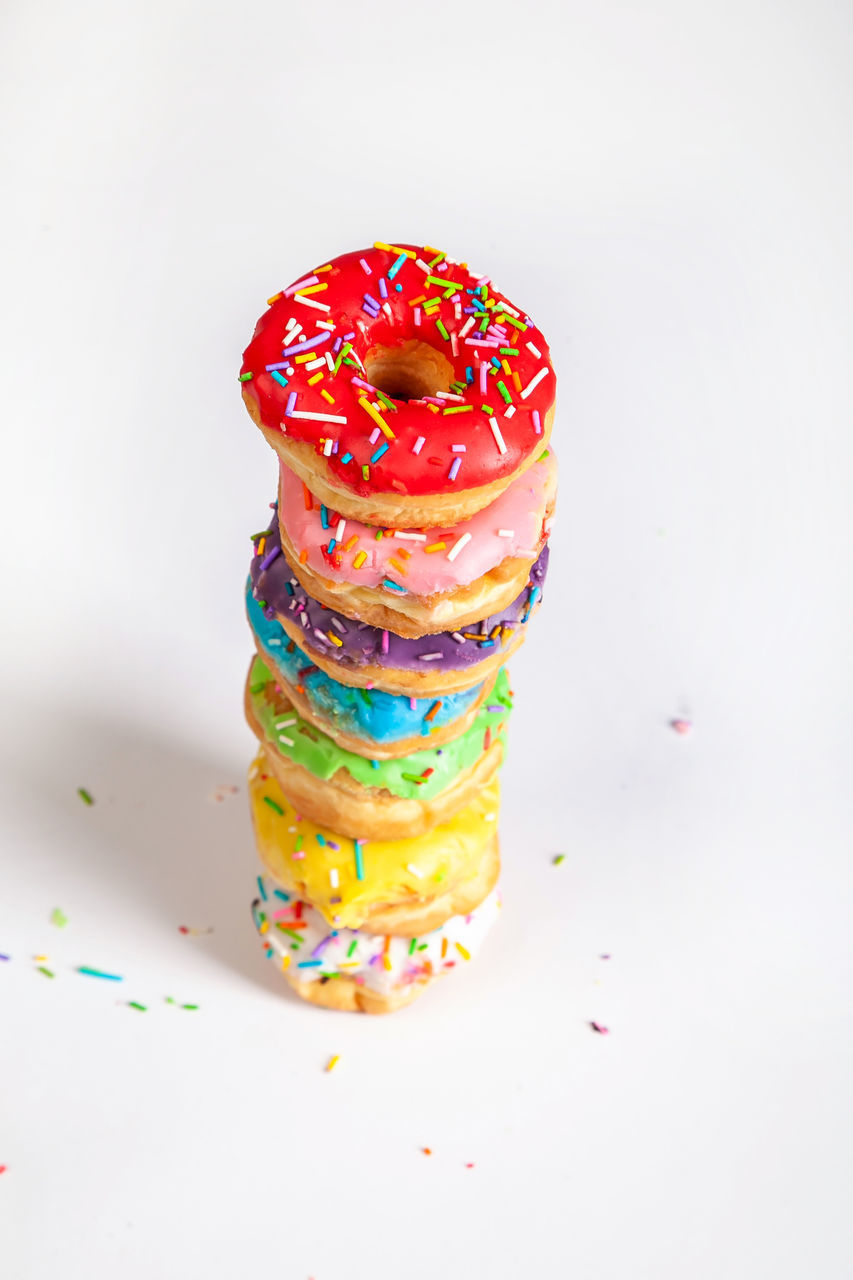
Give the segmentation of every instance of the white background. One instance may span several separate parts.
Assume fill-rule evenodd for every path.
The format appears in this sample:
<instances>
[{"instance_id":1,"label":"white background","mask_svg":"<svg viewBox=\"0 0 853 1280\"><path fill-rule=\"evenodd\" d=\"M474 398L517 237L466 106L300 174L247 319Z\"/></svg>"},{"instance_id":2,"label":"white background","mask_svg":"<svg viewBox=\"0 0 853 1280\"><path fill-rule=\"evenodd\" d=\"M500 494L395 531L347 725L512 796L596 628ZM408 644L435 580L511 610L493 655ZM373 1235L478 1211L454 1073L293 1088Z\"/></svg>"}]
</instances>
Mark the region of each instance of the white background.
<instances>
[{"instance_id":1,"label":"white background","mask_svg":"<svg viewBox=\"0 0 853 1280\"><path fill-rule=\"evenodd\" d=\"M850 1276L851 1078L851 442L851 10L846 2L504 3L45 3L6 0L0 35L2 122L2 774L0 1065L0 1269L4 1280L222 1280L253 1275L334 1280L506 1277L677 1280ZM478 962L391 1019L345 1018L298 1004L263 957L247 915L256 866L242 780L253 746L241 716L241 686L250 647L241 607L250 543L273 495L274 460L241 406L235 373L265 297L319 261L380 238L435 243L489 273L546 331L558 369L561 495L545 604L512 673L517 697L502 819L506 912ZM114 985L75 975L79 963L123 974ZM678 714L695 722L687 739L667 727ZM240 784L235 799L210 799L220 783ZM47 954L54 981L36 972L35 954Z\"/></svg>"}]
</instances>

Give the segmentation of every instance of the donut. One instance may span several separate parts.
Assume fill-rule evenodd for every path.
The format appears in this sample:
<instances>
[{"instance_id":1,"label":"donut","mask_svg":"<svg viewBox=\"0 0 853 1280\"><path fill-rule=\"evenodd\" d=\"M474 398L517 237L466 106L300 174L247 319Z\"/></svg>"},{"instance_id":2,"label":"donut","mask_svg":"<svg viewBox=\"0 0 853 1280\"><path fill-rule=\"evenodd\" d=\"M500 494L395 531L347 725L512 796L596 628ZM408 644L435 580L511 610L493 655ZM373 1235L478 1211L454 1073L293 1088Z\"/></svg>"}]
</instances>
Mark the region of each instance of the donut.
<instances>
[{"instance_id":1,"label":"donut","mask_svg":"<svg viewBox=\"0 0 853 1280\"><path fill-rule=\"evenodd\" d=\"M354 840L316 824L298 812L282 791L261 750L249 770L249 799L259 855L268 875L282 888L311 903L333 927L361 928L369 923L371 931L409 937L436 929L450 917L472 911L496 884L499 871L499 853L496 833L501 791L496 777L479 791L471 803L446 822L421 836L396 840Z\"/></svg>"},{"instance_id":2,"label":"donut","mask_svg":"<svg viewBox=\"0 0 853 1280\"><path fill-rule=\"evenodd\" d=\"M506 672L502 668L486 703L479 708L469 728L441 747L424 747L404 757L376 761L341 747L335 740L304 720L286 697L262 658L255 656L247 676L245 705L248 723L266 751L268 763L291 802L313 820L352 837L391 839L422 834L463 808L492 777L503 761L505 729L512 703Z\"/></svg>"},{"instance_id":3,"label":"donut","mask_svg":"<svg viewBox=\"0 0 853 1280\"><path fill-rule=\"evenodd\" d=\"M459 525L422 531L383 531L339 516L317 501L292 470L280 464L279 529L282 548L304 588L318 601L351 617L411 639L446 630L457 630L506 607L522 590L550 532L557 480L556 458L546 449L540 458L500 494L490 506Z\"/></svg>"},{"instance_id":4,"label":"donut","mask_svg":"<svg viewBox=\"0 0 853 1280\"><path fill-rule=\"evenodd\" d=\"M450 917L437 930L409 937L330 927L321 914L307 903L258 877L259 895L252 903L252 919L262 941L266 955L280 967L293 990L309 1002L336 1010L375 1013L389 1012L407 1005L433 981L471 962L500 911L500 892L494 888L470 913Z\"/></svg>"},{"instance_id":5,"label":"donut","mask_svg":"<svg viewBox=\"0 0 853 1280\"><path fill-rule=\"evenodd\" d=\"M268 618L252 595L250 579L246 595L247 616L259 654L284 694L304 720L334 738L340 747L372 759L389 759L406 756L423 748L426 738L436 748L469 729L484 698L491 692L495 678L492 674L482 683L456 693L445 694L440 698L418 698L344 684L322 671L296 642L288 636L276 618Z\"/></svg>"},{"instance_id":6,"label":"donut","mask_svg":"<svg viewBox=\"0 0 853 1280\"><path fill-rule=\"evenodd\" d=\"M349 518L392 528L443 526L468 518L491 502L537 458L550 435L554 412L555 378L547 343L528 315L493 288L490 279L424 246L376 244L320 265L271 298L245 352L239 377L246 408L274 450L324 504Z\"/></svg>"},{"instance_id":7,"label":"donut","mask_svg":"<svg viewBox=\"0 0 853 1280\"><path fill-rule=\"evenodd\" d=\"M267 530L253 535L255 550L250 566L253 596L266 617L277 619L285 632L323 672L344 684L418 697L452 694L488 680L522 644L529 619L540 603L550 554L545 544L521 592L499 613L491 615L463 631L437 633L415 640L340 616L310 596L300 584L281 545L276 507Z\"/></svg>"}]
</instances>

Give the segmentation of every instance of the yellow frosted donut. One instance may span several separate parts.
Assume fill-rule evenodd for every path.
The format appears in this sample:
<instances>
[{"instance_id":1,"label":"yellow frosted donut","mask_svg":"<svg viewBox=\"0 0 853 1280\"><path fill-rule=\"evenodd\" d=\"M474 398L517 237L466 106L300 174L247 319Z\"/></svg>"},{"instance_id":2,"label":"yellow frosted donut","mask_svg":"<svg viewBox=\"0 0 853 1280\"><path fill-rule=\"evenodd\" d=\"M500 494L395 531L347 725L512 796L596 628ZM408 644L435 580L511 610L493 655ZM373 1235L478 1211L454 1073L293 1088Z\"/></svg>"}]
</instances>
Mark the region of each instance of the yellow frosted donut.
<instances>
[{"instance_id":1,"label":"yellow frosted donut","mask_svg":"<svg viewBox=\"0 0 853 1280\"><path fill-rule=\"evenodd\" d=\"M260 857L272 879L312 904L332 924L358 929L369 922L372 931L406 936L438 927L449 917L471 911L492 889L498 876L497 823L500 800L500 784L495 777L468 806L456 813L452 819L419 837L389 841L353 841L298 815L282 791L261 751L248 771L250 803Z\"/></svg>"}]
</instances>

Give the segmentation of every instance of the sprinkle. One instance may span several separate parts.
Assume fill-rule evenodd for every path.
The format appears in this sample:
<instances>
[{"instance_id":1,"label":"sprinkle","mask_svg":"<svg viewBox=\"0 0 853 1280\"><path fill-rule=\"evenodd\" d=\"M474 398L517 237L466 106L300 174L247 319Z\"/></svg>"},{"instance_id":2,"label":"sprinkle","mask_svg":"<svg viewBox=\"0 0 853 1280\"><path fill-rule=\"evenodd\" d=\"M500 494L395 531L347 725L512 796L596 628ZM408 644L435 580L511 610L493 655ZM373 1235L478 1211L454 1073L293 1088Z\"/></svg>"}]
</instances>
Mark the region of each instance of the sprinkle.
<instances>
[{"instance_id":1,"label":"sprinkle","mask_svg":"<svg viewBox=\"0 0 853 1280\"><path fill-rule=\"evenodd\" d=\"M446 545L445 541L440 541L425 547L424 548L425 553L433 553L445 549Z\"/></svg>"},{"instance_id":2,"label":"sprinkle","mask_svg":"<svg viewBox=\"0 0 853 1280\"><path fill-rule=\"evenodd\" d=\"M283 808L270 796L264 796L263 800L274 812L280 816L283 816L284 812Z\"/></svg>"},{"instance_id":3,"label":"sprinkle","mask_svg":"<svg viewBox=\"0 0 853 1280\"><path fill-rule=\"evenodd\" d=\"M427 721L432 721L442 705L442 700L440 699L435 701L425 715L424 718Z\"/></svg>"},{"instance_id":4,"label":"sprinkle","mask_svg":"<svg viewBox=\"0 0 853 1280\"><path fill-rule=\"evenodd\" d=\"M383 584L393 589L402 593L407 593L407 589L403 586L386 577L383 580Z\"/></svg>"},{"instance_id":5,"label":"sprinkle","mask_svg":"<svg viewBox=\"0 0 853 1280\"><path fill-rule=\"evenodd\" d=\"M305 961L299 962L297 966L298 968L317 967L321 966L323 962L322 958L318 958Z\"/></svg>"},{"instance_id":6,"label":"sprinkle","mask_svg":"<svg viewBox=\"0 0 853 1280\"><path fill-rule=\"evenodd\" d=\"M337 889L339 886L339 872L337 868L330 868L329 873L329 878L332 889Z\"/></svg>"},{"instance_id":7,"label":"sprinkle","mask_svg":"<svg viewBox=\"0 0 853 1280\"><path fill-rule=\"evenodd\" d=\"M258 875L257 881L260 897L263 901L267 901L268 897L262 875Z\"/></svg>"},{"instance_id":8,"label":"sprinkle","mask_svg":"<svg viewBox=\"0 0 853 1280\"><path fill-rule=\"evenodd\" d=\"M469 951L460 943L457 941L455 944L456 949L461 956L466 960L470 960L471 956Z\"/></svg>"},{"instance_id":9,"label":"sprinkle","mask_svg":"<svg viewBox=\"0 0 853 1280\"><path fill-rule=\"evenodd\" d=\"M498 380L496 385L502 397L507 404L512 404L511 396L504 383L502 380Z\"/></svg>"},{"instance_id":10,"label":"sprinkle","mask_svg":"<svg viewBox=\"0 0 853 1280\"><path fill-rule=\"evenodd\" d=\"M251 380L253 377L253 373L249 372L239 374L239 382L245 382Z\"/></svg>"},{"instance_id":11,"label":"sprinkle","mask_svg":"<svg viewBox=\"0 0 853 1280\"><path fill-rule=\"evenodd\" d=\"M565 854L560 854L555 856L552 860L553 865L557 866L561 864L565 859Z\"/></svg>"},{"instance_id":12,"label":"sprinkle","mask_svg":"<svg viewBox=\"0 0 853 1280\"><path fill-rule=\"evenodd\" d=\"M521 399L527 399L532 392L547 375L549 371L546 365L538 372L521 392Z\"/></svg>"},{"instance_id":13,"label":"sprinkle","mask_svg":"<svg viewBox=\"0 0 853 1280\"><path fill-rule=\"evenodd\" d=\"M408 256L405 252L401 252L399 256L388 271L388 276L389 280L393 280L403 265L407 260Z\"/></svg>"},{"instance_id":14,"label":"sprinkle","mask_svg":"<svg viewBox=\"0 0 853 1280\"><path fill-rule=\"evenodd\" d=\"M360 841L356 840L354 843L354 849L356 876L357 880L362 881L364 880L363 854Z\"/></svg>"},{"instance_id":15,"label":"sprinkle","mask_svg":"<svg viewBox=\"0 0 853 1280\"><path fill-rule=\"evenodd\" d=\"M55 908L51 914L50 918L50 922L57 927L64 927L68 922L68 920L64 913L59 908Z\"/></svg>"},{"instance_id":16,"label":"sprinkle","mask_svg":"<svg viewBox=\"0 0 853 1280\"><path fill-rule=\"evenodd\" d=\"M289 393L287 404L285 410L285 416L288 417L293 416L294 412L294 407L297 401L297 394L296 391Z\"/></svg>"},{"instance_id":17,"label":"sprinkle","mask_svg":"<svg viewBox=\"0 0 853 1280\"><path fill-rule=\"evenodd\" d=\"M689 734L692 728L692 721L681 719L674 719L670 721L670 727L677 733L682 736Z\"/></svg>"},{"instance_id":18,"label":"sprinkle","mask_svg":"<svg viewBox=\"0 0 853 1280\"><path fill-rule=\"evenodd\" d=\"M537 358L541 358L541 351L529 340L526 344L527 349Z\"/></svg>"},{"instance_id":19,"label":"sprinkle","mask_svg":"<svg viewBox=\"0 0 853 1280\"><path fill-rule=\"evenodd\" d=\"M387 442L383 442L375 452L371 456L370 460L371 464L375 464L388 450L390 446Z\"/></svg>"},{"instance_id":20,"label":"sprinkle","mask_svg":"<svg viewBox=\"0 0 853 1280\"><path fill-rule=\"evenodd\" d=\"M283 357L295 355L321 345L327 341L332 336L328 330L314 337L284 348L281 353ZM330 309L324 306L325 311ZM306 301L304 298L299 300ZM321 305L316 303L312 305Z\"/></svg>"},{"instance_id":21,"label":"sprinkle","mask_svg":"<svg viewBox=\"0 0 853 1280\"><path fill-rule=\"evenodd\" d=\"M294 300L312 308L320 310L328 314L332 308L327 304L318 302L309 297L305 297L300 294L293 295Z\"/></svg>"},{"instance_id":22,"label":"sprinkle","mask_svg":"<svg viewBox=\"0 0 853 1280\"><path fill-rule=\"evenodd\" d=\"M515 533L515 530L499 529L497 532L497 536L502 537L513 537Z\"/></svg>"},{"instance_id":23,"label":"sprinkle","mask_svg":"<svg viewBox=\"0 0 853 1280\"><path fill-rule=\"evenodd\" d=\"M358 403L386 436L391 439L395 438L393 433L387 425L381 415L365 397L362 396L358 398Z\"/></svg>"},{"instance_id":24,"label":"sprinkle","mask_svg":"<svg viewBox=\"0 0 853 1280\"><path fill-rule=\"evenodd\" d=\"M452 444L451 447L451 452L456 453L463 453L467 452L466 446L463 444Z\"/></svg>"},{"instance_id":25,"label":"sprinkle","mask_svg":"<svg viewBox=\"0 0 853 1280\"><path fill-rule=\"evenodd\" d=\"M449 550L446 557L450 562L454 561L463 549L472 538L471 533L465 533L456 541L450 551Z\"/></svg>"},{"instance_id":26,"label":"sprinkle","mask_svg":"<svg viewBox=\"0 0 853 1280\"><path fill-rule=\"evenodd\" d=\"M78 787L77 792L78 795L87 806L92 806L95 802L91 794L86 788Z\"/></svg>"},{"instance_id":27,"label":"sprinkle","mask_svg":"<svg viewBox=\"0 0 853 1280\"><path fill-rule=\"evenodd\" d=\"M260 566L261 571L267 570L281 553L281 549L280 546L276 546L262 559Z\"/></svg>"},{"instance_id":28,"label":"sprinkle","mask_svg":"<svg viewBox=\"0 0 853 1280\"><path fill-rule=\"evenodd\" d=\"M363 257L359 259L359 263L366 275L372 275L372 270L366 261Z\"/></svg>"},{"instance_id":29,"label":"sprinkle","mask_svg":"<svg viewBox=\"0 0 853 1280\"><path fill-rule=\"evenodd\" d=\"M343 424L347 424L347 418L340 415L293 410L289 411L286 409L286 416L290 416L298 419Z\"/></svg>"},{"instance_id":30,"label":"sprinkle","mask_svg":"<svg viewBox=\"0 0 853 1280\"><path fill-rule=\"evenodd\" d=\"M409 540L419 542L426 542L426 534L404 531L398 530L393 532L391 536L403 540ZM407 552L404 554L408 555L411 554Z\"/></svg>"},{"instance_id":31,"label":"sprinkle","mask_svg":"<svg viewBox=\"0 0 853 1280\"><path fill-rule=\"evenodd\" d=\"M419 655L419 660L425 661L438 660L444 656L441 652L433 652Z\"/></svg>"},{"instance_id":32,"label":"sprinkle","mask_svg":"<svg viewBox=\"0 0 853 1280\"><path fill-rule=\"evenodd\" d=\"M195 1004L189 1003L185 1003L180 1006L183 1010L187 1010L192 1011L198 1010L199 1006Z\"/></svg>"},{"instance_id":33,"label":"sprinkle","mask_svg":"<svg viewBox=\"0 0 853 1280\"><path fill-rule=\"evenodd\" d=\"M412 452L417 455L421 452L421 450L425 442L425 437L419 436L416 441L412 448Z\"/></svg>"},{"instance_id":34,"label":"sprinkle","mask_svg":"<svg viewBox=\"0 0 853 1280\"><path fill-rule=\"evenodd\" d=\"M50 978L53 979L55 976L54 972L44 966L40 965L37 967L37 971Z\"/></svg>"},{"instance_id":35,"label":"sprinkle","mask_svg":"<svg viewBox=\"0 0 853 1280\"><path fill-rule=\"evenodd\" d=\"M360 550L353 561L353 569L360 569L367 559L367 554L364 550Z\"/></svg>"},{"instance_id":36,"label":"sprinkle","mask_svg":"<svg viewBox=\"0 0 853 1280\"><path fill-rule=\"evenodd\" d=\"M325 1070L328 1073L332 1071L340 1060L340 1055L335 1054L328 1059Z\"/></svg>"},{"instance_id":37,"label":"sprinkle","mask_svg":"<svg viewBox=\"0 0 853 1280\"><path fill-rule=\"evenodd\" d=\"M426 1147L421 1148L423 1154L428 1156L432 1155L432 1149Z\"/></svg>"},{"instance_id":38,"label":"sprinkle","mask_svg":"<svg viewBox=\"0 0 853 1280\"><path fill-rule=\"evenodd\" d=\"M112 974L89 967L78 967L77 972L82 975L89 976L112 981L123 981L121 976Z\"/></svg>"},{"instance_id":39,"label":"sprinkle","mask_svg":"<svg viewBox=\"0 0 853 1280\"><path fill-rule=\"evenodd\" d=\"M454 482L461 466L461 459L457 457L452 463L448 473L448 479Z\"/></svg>"},{"instance_id":40,"label":"sprinkle","mask_svg":"<svg viewBox=\"0 0 853 1280\"><path fill-rule=\"evenodd\" d=\"M135 1001L129 1001L127 1006L136 1010L141 1011L147 1011L147 1006Z\"/></svg>"},{"instance_id":41,"label":"sprinkle","mask_svg":"<svg viewBox=\"0 0 853 1280\"><path fill-rule=\"evenodd\" d=\"M601 1035L609 1035L609 1027L595 1021L590 1021L589 1025L595 1032Z\"/></svg>"}]
</instances>

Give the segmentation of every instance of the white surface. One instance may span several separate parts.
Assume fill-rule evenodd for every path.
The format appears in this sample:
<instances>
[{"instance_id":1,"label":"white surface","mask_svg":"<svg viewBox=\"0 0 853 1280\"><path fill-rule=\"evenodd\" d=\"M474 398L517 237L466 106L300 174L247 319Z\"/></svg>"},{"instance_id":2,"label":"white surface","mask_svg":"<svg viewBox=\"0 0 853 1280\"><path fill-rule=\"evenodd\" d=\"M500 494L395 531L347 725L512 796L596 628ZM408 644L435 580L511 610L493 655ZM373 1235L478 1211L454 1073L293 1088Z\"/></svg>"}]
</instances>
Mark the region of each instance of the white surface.
<instances>
[{"instance_id":1,"label":"white surface","mask_svg":"<svg viewBox=\"0 0 853 1280\"><path fill-rule=\"evenodd\" d=\"M555 1276L663 1280L851 1275L850 686L851 14L845 3L475 4L49 4L18 0L3 12L3 458L3 797L0 1012L0 1268L4 1280L286 1277L334 1280ZM215 784L242 781L252 744L241 719L241 683L250 648L240 601L250 542L273 494L273 459L241 407L234 375L265 297L319 259L382 237L424 239L483 265L550 335L560 377L561 503L545 606L513 671L517 702L503 808L506 914L476 966L387 1021L327 1015L290 1000L261 953L247 914L255 866L244 796L213 804ZM120 987L76 976L80 962L124 974ZM666 727L680 713L696 721L686 740ZM210 938L181 937L179 924L216 927ZM49 954L54 982L34 971L37 952ZM165 995L202 1006L193 1014L164 1005ZM70 917L62 932L47 922L55 905Z\"/></svg>"}]
</instances>

